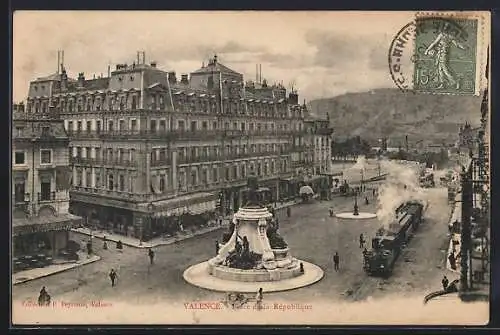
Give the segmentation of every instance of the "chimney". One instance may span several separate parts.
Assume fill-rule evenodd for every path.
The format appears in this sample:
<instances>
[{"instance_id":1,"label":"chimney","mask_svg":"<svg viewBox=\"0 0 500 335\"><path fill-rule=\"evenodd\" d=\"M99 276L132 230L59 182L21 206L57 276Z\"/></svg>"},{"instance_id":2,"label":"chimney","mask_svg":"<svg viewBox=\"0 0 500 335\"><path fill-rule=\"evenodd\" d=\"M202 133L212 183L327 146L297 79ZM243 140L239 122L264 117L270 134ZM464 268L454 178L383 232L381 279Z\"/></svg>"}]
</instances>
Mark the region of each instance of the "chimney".
<instances>
[{"instance_id":1,"label":"chimney","mask_svg":"<svg viewBox=\"0 0 500 335\"><path fill-rule=\"evenodd\" d=\"M181 83L185 85L188 85L189 83L188 75L186 74L182 74L181 77Z\"/></svg>"},{"instance_id":2,"label":"chimney","mask_svg":"<svg viewBox=\"0 0 500 335\"><path fill-rule=\"evenodd\" d=\"M297 105L299 104L298 101L298 94L294 91L293 91L289 93L289 104Z\"/></svg>"},{"instance_id":3,"label":"chimney","mask_svg":"<svg viewBox=\"0 0 500 335\"><path fill-rule=\"evenodd\" d=\"M157 66L157 62L155 61L151 61L150 65L152 66L150 67L156 68Z\"/></svg>"},{"instance_id":4,"label":"chimney","mask_svg":"<svg viewBox=\"0 0 500 335\"><path fill-rule=\"evenodd\" d=\"M66 70L62 64L61 66L61 91L66 91L67 89L68 79L67 75Z\"/></svg>"},{"instance_id":5,"label":"chimney","mask_svg":"<svg viewBox=\"0 0 500 335\"><path fill-rule=\"evenodd\" d=\"M168 73L168 80L170 84L176 84L177 82L176 73L173 71L172 71Z\"/></svg>"},{"instance_id":6,"label":"chimney","mask_svg":"<svg viewBox=\"0 0 500 335\"><path fill-rule=\"evenodd\" d=\"M85 77L83 72L82 72L78 74L78 87L84 87L84 85Z\"/></svg>"}]
</instances>

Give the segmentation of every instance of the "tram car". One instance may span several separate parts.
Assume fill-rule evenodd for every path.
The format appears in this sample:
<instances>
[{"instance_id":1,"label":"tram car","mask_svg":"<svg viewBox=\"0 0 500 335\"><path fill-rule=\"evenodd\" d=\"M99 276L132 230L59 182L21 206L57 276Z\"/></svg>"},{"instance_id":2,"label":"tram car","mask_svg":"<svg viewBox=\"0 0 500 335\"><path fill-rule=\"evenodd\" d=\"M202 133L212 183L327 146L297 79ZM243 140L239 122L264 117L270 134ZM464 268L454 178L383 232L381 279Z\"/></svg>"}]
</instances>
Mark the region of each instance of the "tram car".
<instances>
[{"instance_id":1,"label":"tram car","mask_svg":"<svg viewBox=\"0 0 500 335\"><path fill-rule=\"evenodd\" d=\"M390 224L388 228L381 228L372 239L371 249L365 252L364 257L364 270L370 275L387 276L391 274L395 263L401 251L408 242L418 228L423 219L423 214L426 208L424 204L418 201L408 201L399 206L396 210L396 219Z\"/></svg>"}]
</instances>

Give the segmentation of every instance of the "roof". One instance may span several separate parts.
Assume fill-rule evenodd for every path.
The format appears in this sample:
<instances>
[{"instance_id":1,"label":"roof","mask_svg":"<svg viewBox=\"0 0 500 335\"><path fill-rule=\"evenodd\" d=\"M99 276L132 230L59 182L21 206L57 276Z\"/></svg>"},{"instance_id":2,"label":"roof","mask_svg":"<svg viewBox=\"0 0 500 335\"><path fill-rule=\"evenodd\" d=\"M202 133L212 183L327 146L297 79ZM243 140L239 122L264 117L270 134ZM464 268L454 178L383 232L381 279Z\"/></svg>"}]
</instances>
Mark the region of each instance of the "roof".
<instances>
[{"instance_id":1,"label":"roof","mask_svg":"<svg viewBox=\"0 0 500 335\"><path fill-rule=\"evenodd\" d=\"M109 85L109 82L110 78L108 77L105 77L101 78L92 79L88 80L85 80L84 85L85 88L88 89L96 90L103 89L107 89Z\"/></svg>"},{"instance_id":2,"label":"roof","mask_svg":"<svg viewBox=\"0 0 500 335\"><path fill-rule=\"evenodd\" d=\"M208 65L192 72L192 74L205 74L215 72L219 72L227 74L234 74L241 75L241 74L220 63L221 62L210 62Z\"/></svg>"},{"instance_id":3,"label":"roof","mask_svg":"<svg viewBox=\"0 0 500 335\"><path fill-rule=\"evenodd\" d=\"M21 133L15 132L13 134L13 140L25 140L27 139L32 140L33 138L38 139L61 139L65 140L69 138L64 128L64 124L62 120L46 119L39 119L35 120L31 119L27 119L29 115L26 115L26 119L22 119L16 118L13 121L13 128L17 127L22 124L24 125Z\"/></svg>"},{"instance_id":4,"label":"roof","mask_svg":"<svg viewBox=\"0 0 500 335\"><path fill-rule=\"evenodd\" d=\"M43 81L56 80L60 80L60 74L56 72L56 73L43 77L36 78L35 81Z\"/></svg>"}]
</instances>

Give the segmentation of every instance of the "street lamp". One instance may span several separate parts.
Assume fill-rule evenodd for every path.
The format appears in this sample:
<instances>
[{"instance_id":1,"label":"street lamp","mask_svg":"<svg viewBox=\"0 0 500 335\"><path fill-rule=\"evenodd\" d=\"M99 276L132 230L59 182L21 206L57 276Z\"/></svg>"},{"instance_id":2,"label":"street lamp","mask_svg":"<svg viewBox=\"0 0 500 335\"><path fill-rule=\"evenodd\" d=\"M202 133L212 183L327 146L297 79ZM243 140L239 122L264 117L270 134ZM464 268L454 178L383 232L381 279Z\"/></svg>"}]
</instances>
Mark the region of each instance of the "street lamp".
<instances>
[{"instance_id":1,"label":"street lamp","mask_svg":"<svg viewBox=\"0 0 500 335\"><path fill-rule=\"evenodd\" d=\"M354 216L358 216L359 214L359 210L357 200L357 191L355 191L354 196L355 203L354 204L354 209L353 214Z\"/></svg>"}]
</instances>

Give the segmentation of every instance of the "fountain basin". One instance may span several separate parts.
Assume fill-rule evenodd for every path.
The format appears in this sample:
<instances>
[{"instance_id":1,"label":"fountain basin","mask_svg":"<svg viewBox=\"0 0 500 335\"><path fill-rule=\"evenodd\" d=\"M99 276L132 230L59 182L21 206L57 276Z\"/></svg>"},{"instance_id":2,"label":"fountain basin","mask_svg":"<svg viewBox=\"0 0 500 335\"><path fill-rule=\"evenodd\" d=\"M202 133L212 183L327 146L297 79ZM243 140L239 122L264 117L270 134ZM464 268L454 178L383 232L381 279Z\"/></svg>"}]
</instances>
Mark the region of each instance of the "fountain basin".
<instances>
[{"instance_id":1,"label":"fountain basin","mask_svg":"<svg viewBox=\"0 0 500 335\"><path fill-rule=\"evenodd\" d=\"M272 249L273 254L274 252L275 260L277 261L285 259L288 256L289 248L284 248L282 249Z\"/></svg>"},{"instance_id":2,"label":"fountain basin","mask_svg":"<svg viewBox=\"0 0 500 335\"><path fill-rule=\"evenodd\" d=\"M212 276L219 279L226 280L244 282L259 282L276 281L294 278L301 275L299 263L295 262L290 262L289 268L278 268L274 270L258 269L252 269L246 270L227 267L228 266L214 265L207 262L208 269L208 273Z\"/></svg>"},{"instance_id":3,"label":"fountain basin","mask_svg":"<svg viewBox=\"0 0 500 335\"><path fill-rule=\"evenodd\" d=\"M344 212L342 213L337 213L336 216L337 218L346 219L372 219L377 217L377 215L375 213L359 212L359 215L355 215L351 212Z\"/></svg>"},{"instance_id":4,"label":"fountain basin","mask_svg":"<svg viewBox=\"0 0 500 335\"><path fill-rule=\"evenodd\" d=\"M298 264L303 263L304 269L304 273L289 279L249 282L245 281L227 280L218 278L210 274L208 270L209 263L208 261L194 265L185 270L183 274L184 280L192 285L209 290L221 292L228 292L255 293L259 288L263 288L264 292L273 292L286 291L308 286L313 284L319 281L323 278L324 274L323 270L318 266L302 260L296 260ZM256 271L254 270L239 270L242 271Z\"/></svg>"}]
</instances>

